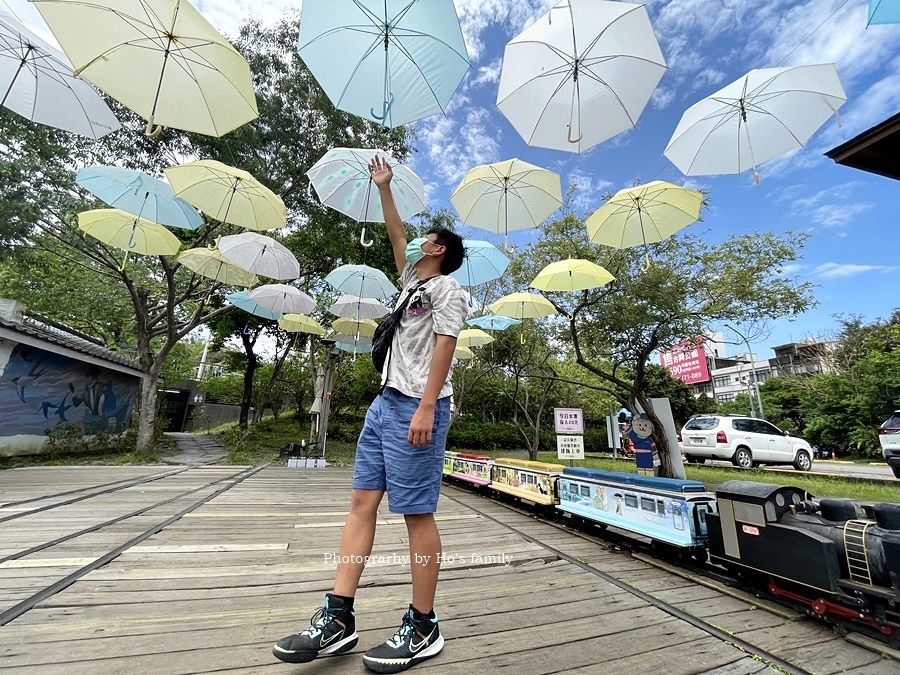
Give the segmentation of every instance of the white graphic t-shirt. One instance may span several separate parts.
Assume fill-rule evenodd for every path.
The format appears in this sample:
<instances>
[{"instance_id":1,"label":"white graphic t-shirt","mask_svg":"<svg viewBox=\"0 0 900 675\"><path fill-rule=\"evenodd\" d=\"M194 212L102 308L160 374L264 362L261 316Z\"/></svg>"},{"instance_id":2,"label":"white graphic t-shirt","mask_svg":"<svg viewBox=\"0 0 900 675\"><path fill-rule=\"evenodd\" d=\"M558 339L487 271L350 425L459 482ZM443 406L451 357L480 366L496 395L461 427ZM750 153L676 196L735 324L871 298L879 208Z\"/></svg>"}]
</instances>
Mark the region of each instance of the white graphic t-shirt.
<instances>
[{"instance_id":1,"label":"white graphic t-shirt","mask_svg":"<svg viewBox=\"0 0 900 675\"><path fill-rule=\"evenodd\" d=\"M422 398L431 366L437 334L458 337L468 313L468 297L456 280L448 275L437 276L427 281L417 290L413 291L419 282L414 268L407 263L401 275L401 285L403 289L397 301L398 306L405 298L409 292L414 291L393 335L392 347L388 355L383 384L392 387L413 398ZM452 395L451 373L449 371L438 398L444 398Z\"/></svg>"}]
</instances>

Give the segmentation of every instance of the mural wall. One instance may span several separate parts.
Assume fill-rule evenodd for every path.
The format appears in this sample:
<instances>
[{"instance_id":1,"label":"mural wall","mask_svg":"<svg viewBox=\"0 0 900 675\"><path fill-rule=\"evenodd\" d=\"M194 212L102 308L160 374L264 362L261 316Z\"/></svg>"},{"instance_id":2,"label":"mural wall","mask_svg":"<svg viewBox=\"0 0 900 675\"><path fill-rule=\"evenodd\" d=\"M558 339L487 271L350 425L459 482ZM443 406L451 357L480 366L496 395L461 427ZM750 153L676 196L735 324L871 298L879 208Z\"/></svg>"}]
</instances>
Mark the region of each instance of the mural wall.
<instances>
[{"instance_id":1,"label":"mural wall","mask_svg":"<svg viewBox=\"0 0 900 675\"><path fill-rule=\"evenodd\" d=\"M127 429L139 391L140 382L139 378L18 343L13 349L0 377L0 450L12 450L12 454L29 451L25 446L42 445L48 429L64 424L75 425L85 436L101 432L120 433Z\"/></svg>"}]
</instances>

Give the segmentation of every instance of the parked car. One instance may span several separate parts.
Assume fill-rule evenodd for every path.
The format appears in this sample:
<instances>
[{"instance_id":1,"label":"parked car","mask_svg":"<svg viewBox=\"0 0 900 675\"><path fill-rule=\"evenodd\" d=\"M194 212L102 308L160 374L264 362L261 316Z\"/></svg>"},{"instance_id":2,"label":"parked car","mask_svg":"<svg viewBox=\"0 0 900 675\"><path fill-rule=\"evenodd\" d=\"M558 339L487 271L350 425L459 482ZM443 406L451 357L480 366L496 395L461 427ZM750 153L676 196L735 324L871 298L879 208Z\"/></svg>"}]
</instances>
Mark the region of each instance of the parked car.
<instances>
[{"instance_id":1,"label":"parked car","mask_svg":"<svg viewBox=\"0 0 900 675\"><path fill-rule=\"evenodd\" d=\"M681 449L688 462L702 462L706 459L717 459L730 461L740 468L749 468L762 464L777 464L792 465L799 471L809 471L812 466L813 452L808 442L800 438L793 437L764 420L744 416L707 414L693 417L684 426L681 433ZM900 453L900 435L898 437L898 453Z\"/></svg>"},{"instance_id":2,"label":"parked car","mask_svg":"<svg viewBox=\"0 0 900 675\"><path fill-rule=\"evenodd\" d=\"M900 478L900 409L893 412L892 416L881 425L878 429L878 434L879 440L885 460L891 468L896 478Z\"/></svg>"}]
</instances>

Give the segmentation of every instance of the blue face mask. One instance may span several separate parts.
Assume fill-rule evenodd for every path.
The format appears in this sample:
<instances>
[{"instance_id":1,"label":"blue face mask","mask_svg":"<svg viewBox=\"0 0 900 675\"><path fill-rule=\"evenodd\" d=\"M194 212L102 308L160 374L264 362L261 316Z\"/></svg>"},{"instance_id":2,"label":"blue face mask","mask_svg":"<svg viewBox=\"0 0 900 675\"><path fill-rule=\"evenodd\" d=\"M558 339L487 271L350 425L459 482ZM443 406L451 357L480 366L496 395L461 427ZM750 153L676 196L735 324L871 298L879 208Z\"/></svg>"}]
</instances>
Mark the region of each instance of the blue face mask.
<instances>
[{"instance_id":1,"label":"blue face mask","mask_svg":"<svg viewBox=\"0 0 900 675\"><path fill-rule=\"evenodd\" d=\"M410 265L414 266L426 255L421 246L428 240L424 237L419 237L410 241L407 246L405 254L406 258Z\"/></svg>"}]
</instances>

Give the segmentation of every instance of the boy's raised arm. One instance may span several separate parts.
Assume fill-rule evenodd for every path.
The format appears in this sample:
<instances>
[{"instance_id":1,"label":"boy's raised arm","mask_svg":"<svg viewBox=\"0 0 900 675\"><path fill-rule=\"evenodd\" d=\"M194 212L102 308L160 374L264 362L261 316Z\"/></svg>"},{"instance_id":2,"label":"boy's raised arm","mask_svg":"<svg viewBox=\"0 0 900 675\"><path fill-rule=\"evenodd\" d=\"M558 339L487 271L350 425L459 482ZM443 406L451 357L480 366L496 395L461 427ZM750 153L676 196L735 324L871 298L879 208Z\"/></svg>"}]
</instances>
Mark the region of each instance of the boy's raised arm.
<instances>
[{"instance_id":1,"label":"boy's raised arm","mask_svg":"<svg viewBox=\"0 0 900 675\"><path fill-rule=\"evenodd\" d=\"M390 186L393 174L392 170L384 158L376 156L370 163L369 168L373 181L379 190L385 222L386 229L392 245L398 275L402 275L403 268L406 264L406 249L407 243L405 227L394 202Z\"/></svg>"}]
</instances>

